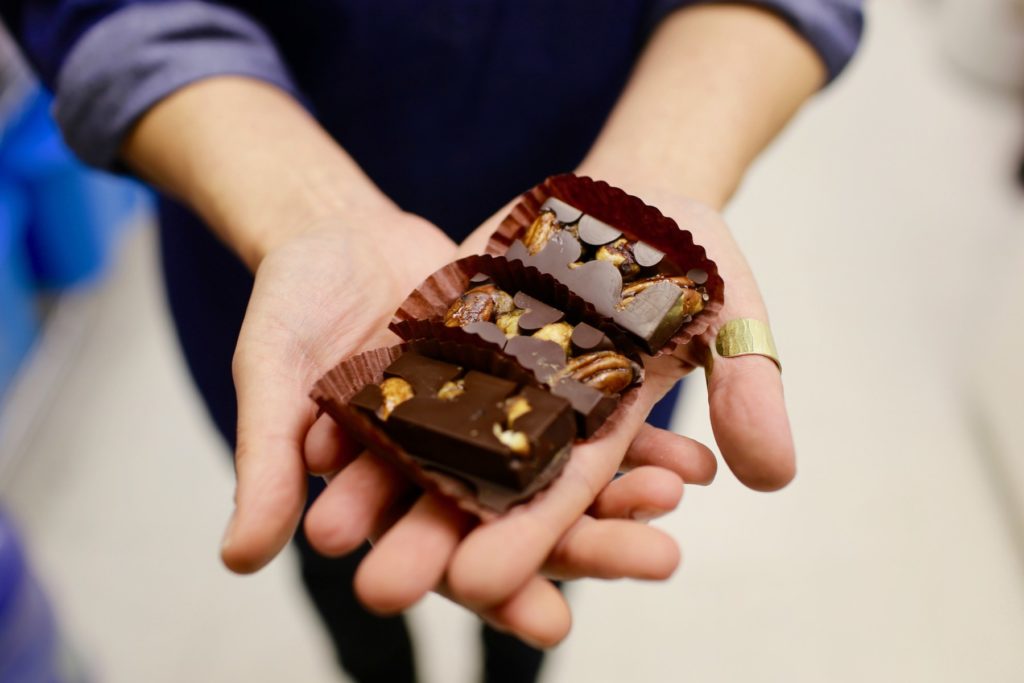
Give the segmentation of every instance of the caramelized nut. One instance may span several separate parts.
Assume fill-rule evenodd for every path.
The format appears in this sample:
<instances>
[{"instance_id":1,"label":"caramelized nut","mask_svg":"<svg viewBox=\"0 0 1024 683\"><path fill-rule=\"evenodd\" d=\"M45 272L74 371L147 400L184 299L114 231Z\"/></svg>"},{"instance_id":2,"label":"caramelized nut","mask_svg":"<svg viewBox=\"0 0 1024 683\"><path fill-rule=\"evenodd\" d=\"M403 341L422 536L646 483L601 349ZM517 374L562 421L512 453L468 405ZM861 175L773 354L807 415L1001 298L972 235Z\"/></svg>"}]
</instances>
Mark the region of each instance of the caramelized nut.
<instances>
[{"instance_id":1,"label":"caramelized nut","mask_svg":"<svg viewBox=\"0 0 1024 683\"><path fill-rule=\"evenodd\" d=\"M640 267L634 256L631 244L626 238L620 238L608 244L602 246L596 251L595 259L607 261L616 266L622 275L624 281L636 276L640 272Z\"/></svg>"},{"instance_id":2,"label":"caramelized nut","mask_svg":"<svg viewBox=\"0 0 1024 683\"><path fill-rule=\"evenodd\" d=\"M493 432L498 441L507 447L515 454L521 456L525 456L529 455L530 447L528 438L524 432L508 429L504 429L497 423L493 425Z\"/></svg>"},{"instance_id":3,"label":"caramelized nut","mask_svg":"<svg viewBox=\"0 0 1024 683\"><path fill-rule=\"evenodd\" d=\"M518 323L520 318L525 312L525 310L517 308L509 312L498 316L495 322L498 328L509 338L518 336L519 332Z\"/></svg>"},{"instance_id":4,"label":"caramelized nut","mask_svg":"<svg viewBox=\"0 0 1024 683\"><path fill-rule=\"evenodd\" d=\"M568 356L571 352L571 338L573 329L572 325L566 322L558 322L545 325L535 332L531 337L544 340L552 341L560 345Z\"/></svg>"},{"instance_id":5,"label":"caramelized nut","mask_svg":"<svg viewBox=\"0 0 1024 683\"><path fill-rule=\"evenodd\" d=\"M568 377L608 394L619 393L633 383L637 376L637 367L630 359L613 351L598 351L570 359L565 367L552 380Z\"/></svg>"},{"instance_id":6,"label":"caramelized nut","mask_svg":"<svg viewBox=\"0 0 1024 683\"><path fill-rule=\"evenodd\" d=\"M523 239L524 244L527 248L530 254L535 254L541 251L554 234L560 229L560 224L557 219L555 212L550 210L546 210L541 212L527 230Z\"/></svg>"},{"instance_id":7,"label":"caramelized nut","mask_svg":"<svg viewBox=\"0 0 1024 683\"><path fill-rule=\"evenodd\" d=\"M511 297L506 293L500 290L492 284L486 284L468 290L457 300L453 303L446 313L444 319L445 325L451 327L461 327L473 322L484 321L488 322L492 321L502 295L508 299L508 303L511 308Z\"/></svg>"},{"instance_id":8,"label":"caramelized nut","mask_svg":"<svg viewBox=\"0 0 1024 683\"><path fill-rule=\"evenodd\" d=\"M414 396L413 388L406 380L396 377L392 377L386 379L379 384L382 396L382 403L377 412L378 417L386 421L395 408L400 404L410 399Z\"/></svg>"},{"instance_id":9,"label":"caramelized nut","mask_svg":"<svg viewBox=\"0 0 1024 683\"><path fill-rule=\"evenodd\" d=\"M505 410L507 417L506 423L510 427L514 424L515 420L531 411L532 407L524 396L516 396L506 400L505 406Z\"/></svg>"},{"instance_id":10,"label":"caramelized nut","mask_svg":"<svg viewBox=\"0 0 1024 683\"><path fill-rule=\"evenodd\" d=\"M464 393L465 389L464 379L459 379L457 380L446 382L438 391L437 398L445 400L451 400Z\"/></svg>"},{"instance_id":11,"label":"caramelized nut","mask_svg":"<svg viewBox=\"0 0 1024 683\"><path fill-rule=\"evenodd\" d=\"M695 282L686 276L668 276L659 274L655 276L634 282L622 288L622 298L618 306L621 309L628 307L639 293L656 284L663 281L671 282L683 289L680 298L682 306L682 315L694 315L702 310L704 305L704 294L695 288Z\"/></svg>"}]
</instances>

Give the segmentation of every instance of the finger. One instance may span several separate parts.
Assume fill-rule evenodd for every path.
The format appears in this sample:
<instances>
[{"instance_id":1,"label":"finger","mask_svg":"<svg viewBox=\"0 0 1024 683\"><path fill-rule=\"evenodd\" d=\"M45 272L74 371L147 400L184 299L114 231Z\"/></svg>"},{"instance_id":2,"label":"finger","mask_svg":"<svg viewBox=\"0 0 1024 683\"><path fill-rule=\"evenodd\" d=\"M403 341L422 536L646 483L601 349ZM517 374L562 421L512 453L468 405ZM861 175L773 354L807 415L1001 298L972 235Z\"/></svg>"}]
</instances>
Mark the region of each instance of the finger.
<instances>
[{"instance_id":1,"label":"finger","mask_svg":"<svg viewBox=\"0 0 1024 683\"><path fill-rule=\"evenodd\" d=\"M322 414L315 422L306 436L304 452L306 467L309 472L316 475L334 474L356 458L362 448L327 414Z\"/></svg>"},{"instance_id":2,"label":"finger","mask_svg":"<svg viewBox=\"0 0 1024 683\"><path fill-rule=\"evenodd\" d=\"M505 600L539 568L564 532L584 513L614 474L628 446L651 406L663 393L645 383L637 393L635 403L622 411L599 437L574 447L572 456L561 474L548 489L535 496L529 503L516 507L501 517L472 531L457 549L448 572L449 585L460 602L480 607L497 604Z\"/></svg>"},{"instance_id":3,"label":"finger","mask_svg":"<svg viewBox=\"0 0 1024 683\"><path fill-rule=\"evenodd\" d=\"M292 536L300 518L306 499L306 473L302 453L305 436L316 415L301 383L288 369L280 367L278 357L255 357L241 342L233 366L238 404L238 425L235 463L237 480L235 499L236 507L222 542L221 557L226 566L235 572L250 573L262 567L280 551Z\"/></svg>"},{"instance_id":4,"label":"finger","mask_svg":"<svg viewBox=\"0 0 1024 683\"><path fill-rule=\"evenodd\" d=\"M332 557L344 555L356 549L380 527L388 517L391 510L412 486L392 465L364 453L334 477L307 512L304 524L307 537L314 548L324 555Z\"/></svg>"},{"instance_id":5,"label":"finger","mask_svg":"<svg viewBox=\"0 0 1024 683\"><path fill-rule=\"evenodd\" d=\"M748 486L757 490L774 490L786 485L795 476L795 452L784 400L783 388L779 370L770 359L760 356L743 356L724 359L715 353L708 380L708 392L711 422L717 443L726 462L740 480ZM718 318L719 325L738 318L751 318L767 322L767 311L754 277L745 259L720 218L709 218L720 225L714 233L722 242L713 254L720 272L727 285L726 303Z\"/></svg>"},{"instance_id":6,"label":"finger","mask_svg":"<svg viewBox=\"0 0 1024 683\"><path fill-rule=\"evenodd\" d=\"M513 634L535 648L542 649L555 646L567 636L571 628L572 618L569 607L564 597L556 587L548 580L536 575L531 578L513 595L504 602L494 607L480 612L480 616L497 630Z\"/></svg>"},{"instance_id":7,"label":"finger","mask_svg":"<svg viewBox=\"0 0 1024 683\"><path fill-rule=\"evenodd\" d=\"M566 579L589 577L606 579L629 578L648 580L664 580L671 576L680 563L680 552L676 543L668 534L654 527L625 520L597 520L584 516L561 539L544 566L545 573L553 578Z\"/></svg>"},{"instance_id":8,"label":"finger","mask_svg":"<svg viewBox=\"0 0 1024 683\"><path fill-rule=\"evenodd\" d=\"M639 433L630 445L620 469L628 470L651 465L666 469L676 473L688 484L711 484L717 472L717 461L713 453L709 448L697 441L681 435L646 424L640 428Z\"/></svg>"},{"instance_id":9,"label":"finger","mask_svg":"<svg viewBox=\"0 0 1024 683\"><path fill-rule=\"evenodd\" d=\"M440 583L452 553L471 525L470 517L438 494L424 494L403 517L382 536L359 566L355 576L355 591L361 602L370 610L380 614L393 614L409 608Z\"/></svg>"},{"instance_id":10,"label":"finger","mask_svg":"<svg viewBox=\"0 0 1024 683\"><path fill-rule=\"evenodd\" d=\"M732 358L715 358L708 385L710 413L713 431L723 456L730 468L743 483L756 490L766 491L777 490L790 482L795 475L795 452L784 400L783 389L779 370L771 360L758 356L741 356Z\"/></svg>"},{"instance_id":11,"label":"finger","mask_svg":"<svg viewBox=\"0 0 1024 683\"><path fill-rule=\"evenodd\" d=\"M645 466L636 469L609 483L597 497L590 509L592 515L599 518L633 519L643 521L651 520L675 509L683 496L683 482L677 474L672 471L653 466Z\"/></svg>"}]
</instances>

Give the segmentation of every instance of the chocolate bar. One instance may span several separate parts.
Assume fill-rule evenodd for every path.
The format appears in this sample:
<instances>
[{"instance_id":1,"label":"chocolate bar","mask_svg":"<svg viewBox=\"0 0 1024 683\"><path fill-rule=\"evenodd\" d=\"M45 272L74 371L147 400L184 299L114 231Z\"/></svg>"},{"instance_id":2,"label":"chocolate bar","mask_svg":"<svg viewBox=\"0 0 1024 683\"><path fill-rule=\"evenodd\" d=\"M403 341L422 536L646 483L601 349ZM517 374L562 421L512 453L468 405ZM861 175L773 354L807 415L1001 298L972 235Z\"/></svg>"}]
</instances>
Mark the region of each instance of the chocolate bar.
<instances>
[{"instance_id":1,"label":"chocolate bar","mask_svg":"<svg viewBox=\"0 0 1024 683\"><path fill-rule=\"evenodd\" d=\"M367 384L350 399L349 405L372 417L393 441L422 463L469 480L478 488L480 480L516 491L524 491L544 472L564 460L576 434L574 417L569 401L535 386L438 360L411 351L402 354L384 370L384 379L378 383Z\"/></svg>"},{"instance_id":2,"label":"chocolate bar","mask_svg":"<svg viewBox=\"0 0 1024 683\"><path fill-rule=\"evenodd\" d=\"M639 338L649 353L655 353L687 322L703 309L709 298L704 286L709 275L701 269L692 269L684 274L681 269L667 260L663 252L552 196L541 205L539 214L509 247L505 258L520 261L554 277L593 306L596 310Z\"/></svg>"},{"instance_id":3,"label":"chocolate bar","mask_svg":"<svg viewBox=\"0 0 1024 683\"><path fill-rule=\"evenodd\" d=\"M577 415L579 433L585 437L593 434L617 406L619 394L642 380L642 369L638 363L617 349L604 332L585 322L569 323L564 312L521 291L511 295L492 282L475 276L469 280L473 286L456 299L444 314L443 321L447 327L458 327L491 343L516 359L522 367L532 372L539 381L551 387L553 393L569 400Z\"/></svg>"}]
</instances>

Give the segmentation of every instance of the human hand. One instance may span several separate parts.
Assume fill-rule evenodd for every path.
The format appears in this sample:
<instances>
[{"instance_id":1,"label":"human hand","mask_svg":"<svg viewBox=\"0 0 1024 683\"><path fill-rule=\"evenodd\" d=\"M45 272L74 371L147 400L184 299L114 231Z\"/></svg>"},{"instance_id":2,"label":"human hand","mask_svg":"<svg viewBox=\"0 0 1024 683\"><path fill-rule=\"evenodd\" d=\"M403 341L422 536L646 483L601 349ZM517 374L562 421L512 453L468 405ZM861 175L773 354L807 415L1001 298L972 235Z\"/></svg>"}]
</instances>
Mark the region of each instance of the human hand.
<instances>
[{"instance_id":1,"label":"human hand","mask_svg":"<svg viewBox=\"0 0 1024 683\"><path fill-rule=\"evenodd\" d=\"M595 518L624 516L651 517L673 508L679 495L672 493L671 471L690 481L704 482L714 477L715 465L712 454L696 441L642 424L651 407L679 378L700 362L688 357L670 357L648 362L645 382L632 405L618 416L616 426L597 440L577 446L564 472L548 490L498 519L474 529L465 515L432 496L423 497L398 523L390 510L403 493L380 484L394 481L383 464L369 459L344 469L309 512L306 532L315 545L334 553L349 551L367 535L388 529L363 564L357 576L357 592L369 607L389 613L408 607L432 587L431 576L445 593L503 626L499 612L512 610L525 590L546 598L548 628L542 642L556 642L568 624L568 612L553 591L545 590L535 573L540 569L550 576L637 576L660 579L672 572L679 558L673 541L655 531ZM461 254L479 253L503 214L503 209L460 248ZM616 481L611 480L626 456L628 463L659 464L663 469L644 467ZM709 210L695 221L708 232L725 229L715 213ZM323 463L310 463L310 467L323 470L337 469L344 458L329 449ZM677 212L698 217L697 204L676 198ZM648 558L629 550L641 541L651 549ZM343 512L359 508L367 511L367 517L354 520ZM338 435L321 439L326 443L337 442ZM327 422L324 429L337 429Z\"/></svg>"},{"instance_id":2,"label":"human hand","mask_svg":"<svg viewBox=\"0 0 1024 683\"><path fill-rule=\"evenodd\" d=\"M435 495L424 496L403 516L403 503L415 489L399 472L372 456L362 455L326 415L317 420L308 392L316 378L340 360L367 349L398 342L385 326L400 301L427 275L455 258L455 245L426 221L407 214L393 212L340 219L322 219L275 246L261 261L233 363L239 405L236 510L225 537L223 559L230 568L242 572L255 571L272 558L290 539L305 503L306 471L331 475L334 480L311 513L307 527L314 546L330 554L343 554L392 526L359 575L387 575L401 598L356 585L367 604L385 611L403 608L440 583L449 552L437 552L445 543L454 544L471 528L471 519ZM673 569L677 560L673 543L663 535L640 524L623 521L596 522L580 524L553 555L551 567L563 576L596 575L660 576ZM546 581L536 576L498 605L478 609L491 622L541 644L554 641L568 628L568 610L559 593ZM642 448L633 460L638 469L609 488L594 513L602 517L652 516L675 507L682 492L680 476L664 468L647 466ZM594 555L593 548L609 536L636 549L628 561ZM670 461L667 465L690 475L685 466ZM421 557L418 549L431 546Z\"/></svg>"},{"instance_id":3,"label":"human hand","mask_svg":"<svg viewBox=\"0 0 1024 683\"><path fill-rule=\"evenodd\" d=\"M656 451L664 458L688 462L713 473L713 465L707 466L706 448L680 435L653 430L642 423L653 404L680 378L705 361L706 346L697 341L674 355L647 361L645 379L635 402L620 413L615 426L600 438L578 446L562 474L547 491L491 523L472 529L461 543L419 548L420 556L433 555L438 567L447 565L446 587L454 598L481 611L504 602L546 563L552 569L552 558L575 531L588 525L587 508L601 510L599 492L614 490L620 482L610 482L628 449L654 454L649 440L657 440ZM712 424L721 451L734 472L745 484L759 490L773 490L786 484L794 476L795 460L778 370L770 360L759 357L721 359L709 379L709 396ZM767 320L765 308L752 275L721 217L710 208L680 196L652 190L638 193L694 233L695 241L705 246L727 284L726 306L708 334L710 339L722 322L741 316ZM385 569L383 558L415 557L399 545L412 537L412 531L384 539L363 565L377 571L360 571L361 594L381 603L396 595L396 577ZM595 541L589 552L606 559L629 556L624 541L609 534ZM481 252L500 215L478 230L459 250L463 253ZM453 539L465 532L449 523ZM435 525L442 528L444 520L434 520Z\"/></svg>"}]
</instances>

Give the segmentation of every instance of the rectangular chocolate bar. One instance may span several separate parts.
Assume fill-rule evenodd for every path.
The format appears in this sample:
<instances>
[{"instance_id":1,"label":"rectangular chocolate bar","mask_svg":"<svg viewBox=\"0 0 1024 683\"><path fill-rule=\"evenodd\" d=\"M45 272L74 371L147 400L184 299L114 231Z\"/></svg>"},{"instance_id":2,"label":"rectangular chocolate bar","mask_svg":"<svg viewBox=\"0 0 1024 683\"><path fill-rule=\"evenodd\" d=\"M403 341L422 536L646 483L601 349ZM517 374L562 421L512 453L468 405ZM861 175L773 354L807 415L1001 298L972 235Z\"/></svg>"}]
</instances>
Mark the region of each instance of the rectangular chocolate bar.
<instances>
[{"instance_id":1,"label":"rectangular chocolate bar","mask_svg":"<svg viewBox=\"0 0 1024 683\"><path fill-rule=\"evenodd\" d=\"M576 434L574 416L569 402L540 388L424 356L414 352L405 352L388 366L380 383L366 385L350 399L348 404L373 418L389 437L409 454L425 464L473 481L479 479L516 491L523 491L555 461L566 457Z\"/></svg>"}]
</instances>

